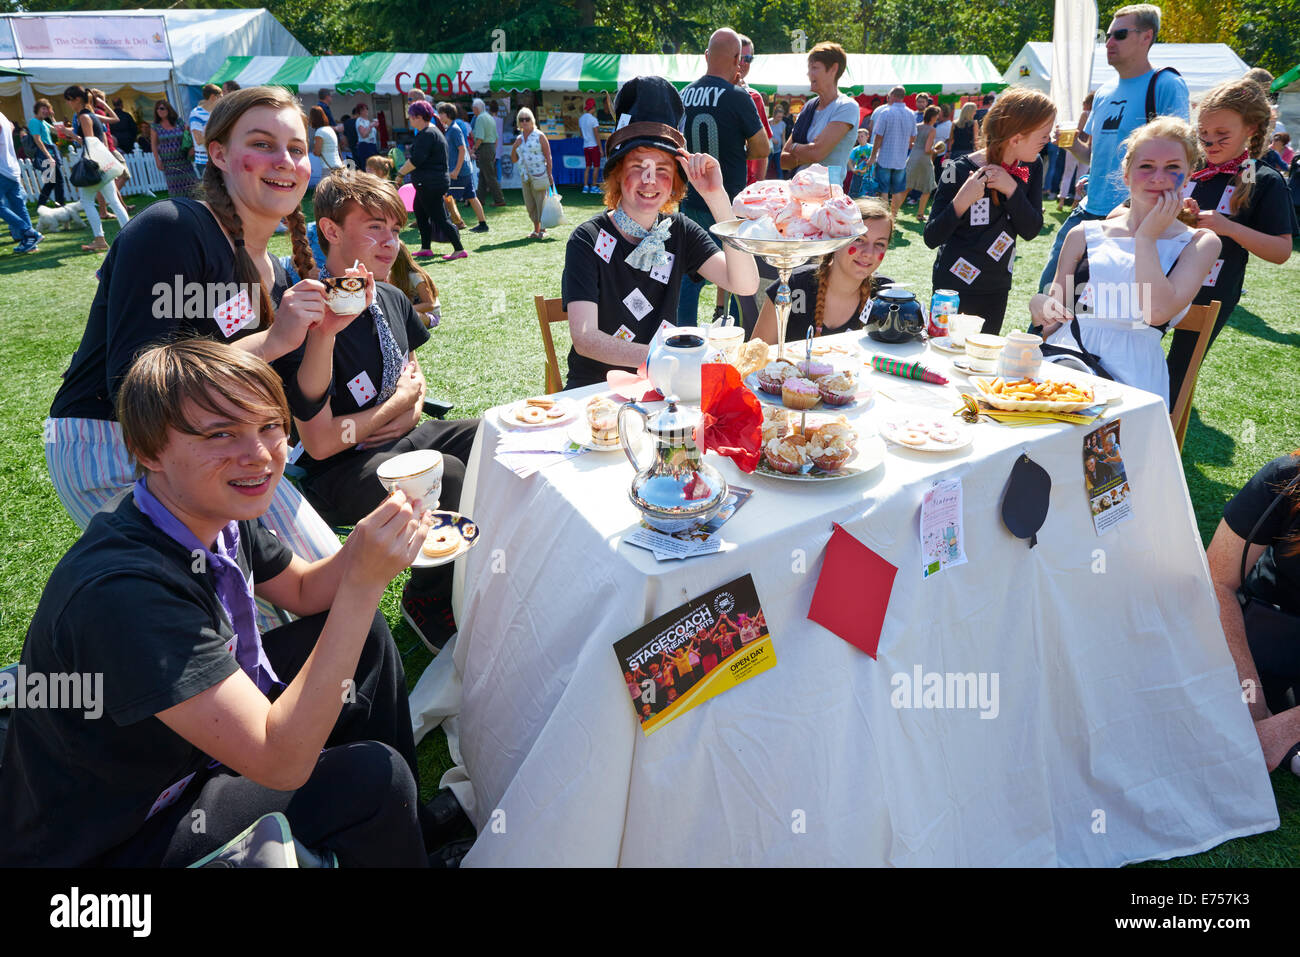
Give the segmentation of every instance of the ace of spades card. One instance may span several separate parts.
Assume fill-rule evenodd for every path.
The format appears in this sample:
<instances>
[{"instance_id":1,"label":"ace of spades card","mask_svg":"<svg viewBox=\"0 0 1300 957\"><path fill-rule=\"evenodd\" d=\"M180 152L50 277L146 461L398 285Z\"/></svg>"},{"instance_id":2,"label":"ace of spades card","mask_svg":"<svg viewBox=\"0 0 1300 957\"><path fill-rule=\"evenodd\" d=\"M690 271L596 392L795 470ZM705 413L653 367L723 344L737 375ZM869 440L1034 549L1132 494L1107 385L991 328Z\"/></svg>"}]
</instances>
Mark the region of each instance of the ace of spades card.
<instances>
[{"instance_id":1,"label":"ace of spades card","mask_svg":"<svg viewBox=\"0 0 1300 957\"><path fill-rule=\"evenodd\" d=\"M377 395L377 391L374 386L372 381L367 372L363 371L347 383L347 387L359 407L363 406Z\"/></svg>"},{"instance_id":2,"label":"ace of spades card","mask_svg":"<svg viewBox=\"0 0 1300 957\"><path fill-rule=\"evenodd\" d=\"M638 321L642 319L653 310L653 306L643 293L638 289L633 289L623 300L624 304Z\"/></svg>"},{"instance_id":3,"label":"ace of spades card","mask_svg":"<svg viewBox=\"0 0 1300 957\"><path fill-rule=\"evenodd\" d=\"M986 196L972 203L969 209L970 223L973 226L979 226L988 225L990 221L990 199Z\"/></svg>"}]
</instances>

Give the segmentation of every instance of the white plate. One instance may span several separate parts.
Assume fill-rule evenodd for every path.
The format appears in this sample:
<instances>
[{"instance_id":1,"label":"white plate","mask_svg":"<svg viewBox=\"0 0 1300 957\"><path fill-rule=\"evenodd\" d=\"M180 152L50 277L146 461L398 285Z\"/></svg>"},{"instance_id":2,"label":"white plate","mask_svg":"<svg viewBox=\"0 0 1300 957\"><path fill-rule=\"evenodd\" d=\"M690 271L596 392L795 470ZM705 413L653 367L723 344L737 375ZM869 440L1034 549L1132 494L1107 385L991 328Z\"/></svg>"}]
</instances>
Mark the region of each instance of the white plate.
<instances>
[{"instance_id":1,"label":"white plate","mask_svg":"<svg viewBox=\"0 0 1300 957\"><path fill-rule=\"evenodd\" d=\"M597 445L593 443L590 425L583 419L570 424L566 430L566 434L572 441L588 451L599 452L622 452L621 442L611 446Z\"/></svg>"},{"instance_id":2,"label":"white plate","mask_svg":"<svg viewBox=\"0 0 1300 957\"><path fill-rule=\"evenodd\" d=\"M835 359L852 360L855 370L862 357L862 350L854 343L830 343L815 337L813 344L813 354L815 358L834 363ZM806 340L785 343L787 356L796 359L806 358ZM770 355L775 359L776 346L772 346L769 350Z\"/></svg>"},{"instance_id":3,"label":"white plate","mask_svg":"<svg viewBox=\"0 0 1300 957\"><path fill-rule=\"evenodd\" d=\"M920 452L944 453L956 451L966 448L973 442L973 430L958 418L949 423L939 419L935 420L958 434L959 438L957 442L949 444L940 443L928 437L923 445L913 445L903 442L897 437L909 419L895 419L880 423L879 430L881 437L900 448Z\"/></svg>"},{"instance_id":4,"label":"white plate","mask_svg":"<svg viewBox=\"0 0 1300 957\"><path fill-rule=\"evenodd\" d=\"M836 414L856 414L869 408L874 400L874 390L864 384L861 369L855 369L855 375L858 380L859 393L849 404L839 406L827 404L819 398L818 404L808 411ZM759 399L762 403L786 409L794 413L804 412L785 405L780 395L772 395L763 391L758 382L757 373L752 373L744 379L744 383Z\"/></svg>"},{"instance_id":5,"label":"white plate","mask_svg":"<svg viewBox=\"0 0 1300 957\"><path fill-rule=\"evenodd\" d=\"M575 410L573 402L565 399L556 399L556 409L563 410L564 415L553 418L547 418L543 423L528 423L517 418L518 413L526 407L526 400L521 400L511 405L500 407L498 411L498 416L503 425L511 429L541 429L552 428L565 424L574 418Z\"/></svg>"},{"instance_id":6,"label":"white plate","mask_svg":"<svg viewBox=\"0 0 1300 957\"><path fill-rule=\"evenodd\" d=\"M996 410L1018 412L1043 412L1078 413L1101 404L1094 390L1094 398L1090 401L1036 400L1028 399L1004 399L989 392L988 388L998 377L986 374L980 374L969 377L975 388L974 396ZM1091 383L1081 383L1084 388L1091 388ZM1033 381L1047 381L1042 379Z\"/></svg>"},{"instance_id":7,"label":"white plate","mask_svg":"<svg viewBox=\"0 0 1300 957\"><path fill-rule=\"evenodd\" d=\"M964 345L960 346L956 345L947 335L942 337L932 337L927 340L931 347L937 351L952 354L964 354L965 350Z\"/></svg>"},{"instance_id":8,"label":"white plate","mask_svg":"<svg viewBox=\"0 0 1300 957\"><path fill-rule=\"evenodd\" d=\"M1097 404L1108 404L1121 401L1122 395L1117 383L1055 363L1045 361L1040 368L1040 378L1066 381L1093 389Z\"/></svg>"},{"instance_id":9,"label":"white plate","mask_svg":"<svg viewBox=\"0 0 1300 957\"><path fill-rule=\"evenodd\" d=\"M463 555L479 541L480 532L473 520L456 512L442 511L434 511L433 515L435 519L434 529L449 525L456 525L462 531L462 542L456 550L448 555L437 557L428 557L421 551L413 562L411 568L425 568L436 567L453 561Z\"/></svg>"},{"instance_id":10,"label":"white plate","mask_svg":"<svg viewBox=\"0 0 1300 957\"><path fill-rule=\"evenodd\" d=\"M808 466L809 471L798 474L787 474L771 468L762 458L754 473L777 479L800 482L821 482L856 477L867 473L879 466L884 461L885 445L877 436L865 436L859 435L858 446L842 468L834 472L823 472L814 466Z\"/></svg>"}]
</instances>

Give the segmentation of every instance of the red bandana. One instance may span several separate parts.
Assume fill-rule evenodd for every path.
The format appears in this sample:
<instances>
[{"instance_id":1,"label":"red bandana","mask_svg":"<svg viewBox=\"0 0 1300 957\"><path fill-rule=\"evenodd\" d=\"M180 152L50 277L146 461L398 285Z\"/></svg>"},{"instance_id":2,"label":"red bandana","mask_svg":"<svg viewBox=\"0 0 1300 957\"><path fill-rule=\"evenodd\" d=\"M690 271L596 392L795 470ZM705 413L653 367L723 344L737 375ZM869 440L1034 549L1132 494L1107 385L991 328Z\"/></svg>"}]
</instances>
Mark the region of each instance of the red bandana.
<instances>
[{"instance_id":1,"label":"red bandana","mask_svg":"<svg viewBox=\"0 0 1300 957\"><path fill-rule=\"evenodd\" d=\"M1191 179L1198 182L1207 180L1221 173L1226 173L1234 176L1248 160L1248 152L1244 151L1240 156L1221 164L1210 165L1191 174Z\"/></svg>"},{"instance_id":2,"label":"red bandana","mask_svg":"<svg viewBox=\"0 0 1300 957\"><path fill-rule=\"evenodd\" d=\"M1028 183L1029 175L1029 171L1028 166L1007 164L1003 163L1002 168L1026 185Z\"/></svg>"}]
</instances>

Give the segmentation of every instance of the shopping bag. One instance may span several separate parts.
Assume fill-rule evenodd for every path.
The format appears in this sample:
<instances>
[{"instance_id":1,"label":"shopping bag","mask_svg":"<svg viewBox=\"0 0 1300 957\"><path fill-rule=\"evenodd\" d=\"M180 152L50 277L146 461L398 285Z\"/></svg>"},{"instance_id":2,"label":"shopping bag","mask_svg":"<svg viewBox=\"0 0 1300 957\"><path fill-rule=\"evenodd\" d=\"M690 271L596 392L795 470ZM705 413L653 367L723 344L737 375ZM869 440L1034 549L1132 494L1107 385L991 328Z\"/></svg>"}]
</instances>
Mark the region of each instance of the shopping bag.
<instances>
[{"instance_id":1,"label":"shopping bag","mask_svg":"<svg viewBox=\"0 0 1300 957\"><path fill-rule=\"evenodd\" d=\"M553 228L563 223L565 218L560 195L555 187L551 186L549 190L541 213L540 222L543 229Z\"/></svg>"},{"instance_id":2,"label":"shopping bag","mask_svg":"<svg viewBox=\"0 0 1300 957\"><path fill-rule=\"evenodd\" d=\"M101 175L99 181L101 183L116 179L125 169L125 164L114 156L105 143L93 136L84 138L84 156L99 166Z\"/></svg>"}]
</instances>

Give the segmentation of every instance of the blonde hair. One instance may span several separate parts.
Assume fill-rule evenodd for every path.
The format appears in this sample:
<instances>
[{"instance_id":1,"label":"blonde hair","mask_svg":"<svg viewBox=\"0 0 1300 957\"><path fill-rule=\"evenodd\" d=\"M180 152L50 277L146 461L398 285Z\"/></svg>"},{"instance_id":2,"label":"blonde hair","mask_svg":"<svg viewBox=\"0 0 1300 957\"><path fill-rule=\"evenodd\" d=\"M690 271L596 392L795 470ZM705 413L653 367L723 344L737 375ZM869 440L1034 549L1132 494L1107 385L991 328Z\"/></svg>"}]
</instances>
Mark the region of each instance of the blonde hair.
<instances>
[{"instance_id":1,"label":"blonde hair","mask_svg":"<svg viewBox=\"0 0 1300 957\"><path fill-rule=\"evenodd\" d=\"M1248 161L1233 179L1234 192L1229 202L1230 214L1235 214L1248 203L1253 190L1254 176L1245 172L1248 165L1264 155L1271 141L1272 125L1271 105L1262 87L1253 80L1244 78L1218 84L1205 94L1199 105L1197 117L1214 112L1229 111L1238 114L1247 129L1255 127L1247 145Z\"/></svg>"},{"instance_id":2,"label":"blonde hair","mask_svg":"<svg viewBox=\"0 0 1300 957\"><path fill-rule=\"evenodd\" d=\"M262 286L260 274L244 246L244 227L236 207L225 186L225 175L215 162L205 164L202 182L203 196L212 212L234 243L236 280L250 289L259 288L261 312L265 317L268 326L274 322L274 311L268 290ZM227 144L238 120L245 112L262 106L280 110L294 109L303 124L305 139L307 134L306 121L299 101L283 87L257 86L222 95L211 112L205 131L205 142ZM300 276L309 275L314 266L314 259L306 232L306 220L300 205L284 218L290 232L294 266Z\"/></svg>"},{"instance_id":3,"label":"blonde hair","mask_svg":"<svg viewBox=\"0 0 1300 957\"><path fill-rule=\"evenodd\" d=\"M972 102L968 102L962 106L954 125L964 127L973 123L975 114L977 110L976 104Z\"/></svg>"},{"instance_id":4,"label":"blonde hair","mask_svg":"<svg viewBox=\"0 0 1300 957\"><path fill-rule=\"evenodd\" d=\"M221 399L248 415L252 421L269 414L277 417L287 436L293 420L279 375L263 360L242 349L200 336L156 346L138 355L121 383L116 402L116 414L127 450L137 463L136 475L144 475L141 459L157 457L168 445L168 429L191 435L203 434L183 414L186 401L209 413L224 415L229 413L217 403Z\"/></svg>"},{"instance_id":5,"label":"blonde hair","mask_svg":"<svg viewBox=\"0 0 1300 957\"><path fill-rule=\"evenodd\" d=\"M387 156L373 155L366 160L365 169L366 172L384 179L392 180L394 173L394 165L391 159Z\"/></svg>"},{"instance_id":6,"label":"blonde hair","mask_svg":"<svg viewBox=\"0 0 1300 957\"><path fill-rule=\"evenodd\" d=\"M516 118L516 124L526 116L536 127L536 120L532 110L526 107L522 107L517 111Z\"/></svg>"},{"instance_id":7,"label":"blonde hair","mask_svg":"<svg viewBox=\"0 0 1300 957\"><path fill-rule=\"evenodd\" d=\"M1189 172L1196 168L1200 157L1199 142L1190 124L1177 117L1161 116L1135 130L1128 137L1121 146L1124 151L1122 167L1123 176L1127 178L1137 150L1148 142L1156 140L1167 140L1175 142L1182 146L1187 160ZM1176 217L1183 223L1194 228L1197 224L1196 216L1184 207Z\"/></svg>"},{"instance_id":8,"label":"blonde hair","mask_svg":"<svg viewBox=\"0 0 1300 957\"><path fill-rule=\"evenodd\" d=\"M895 223L890 207L877 198L861 198L854 201L864 223L883 220L889 224L888 238L892 238ZM814 335L819 337L822 333L826 298L825 293L834 256L828 255L823 257L817 272L817 301L814 313ZM859 288L859 298L856 315L860 315L867 301L878 288L879 282L874 272L864 280Z\"/></svg>"},{"instance_id":9,"label":"blonde hair","mask_svg":"<svg viewBox=\"0 0 1300 957\"><path fill-rule=\"evenodd\" d=\"M317 220L327 218L341 226L349 211L350 204L354 204L362 210L405 225L408 219L405 205L392 182L370 173L343 168L335 171L320 181L312 200ZM318 230L317 237L322 249L328 253L329 243L323 231Z\"/></svg>"},{"instance_id":10,"label":"blonde hair","mask_svg":"<svg viewBox=\"0 0 1300 957\"><path fill-rule=\"evenodd\" d=\"M1136 4L1121 7L1112 14L1112 19L1130 15L1136 18L1137 24L1137 29L1141 31L1152 30L1152 46L1156 42L1161 24L1162 12L1160 7L1152 4Z\"/></svg>"},{"instance_id":11,"label":"blonde hair","mask_svg":"<svg viewBox=\"0 0 1300 957\"><path fill-rule=\"evenodd\" d=\"M389 274L389 283L402 291L413 304L417 301L417 289L421 282L426 283L429 287L432 300L436 305L438 301L437 287L427 272L416 263L408 248L402 242Z\"/></svg>"}]
</instances>

